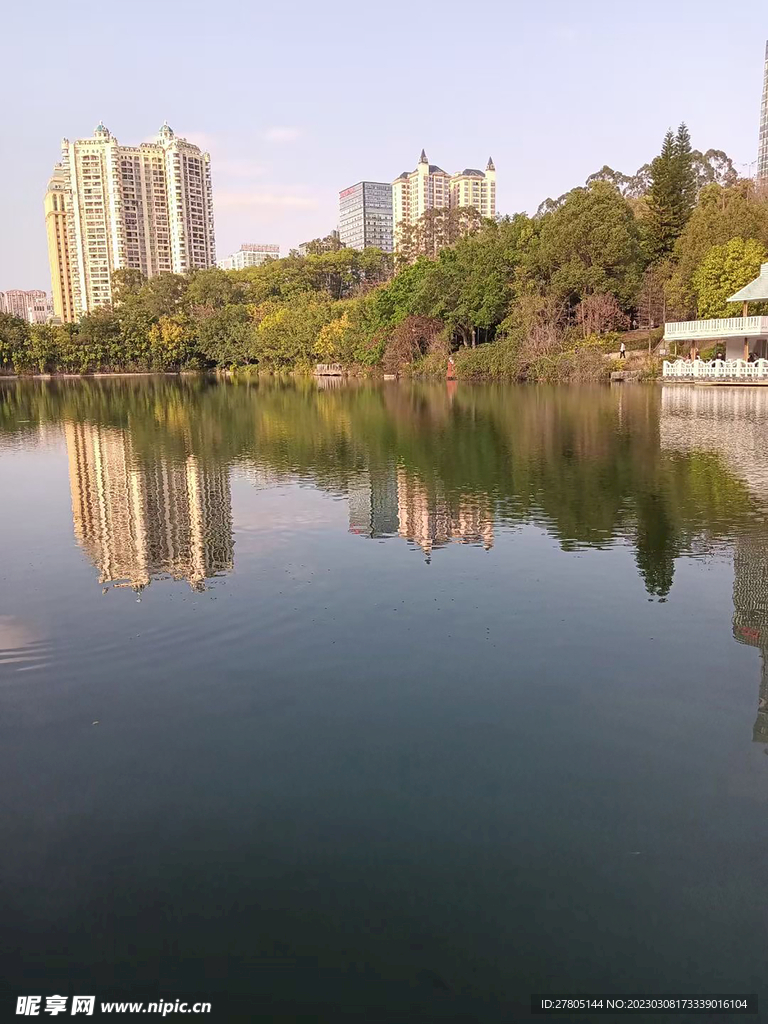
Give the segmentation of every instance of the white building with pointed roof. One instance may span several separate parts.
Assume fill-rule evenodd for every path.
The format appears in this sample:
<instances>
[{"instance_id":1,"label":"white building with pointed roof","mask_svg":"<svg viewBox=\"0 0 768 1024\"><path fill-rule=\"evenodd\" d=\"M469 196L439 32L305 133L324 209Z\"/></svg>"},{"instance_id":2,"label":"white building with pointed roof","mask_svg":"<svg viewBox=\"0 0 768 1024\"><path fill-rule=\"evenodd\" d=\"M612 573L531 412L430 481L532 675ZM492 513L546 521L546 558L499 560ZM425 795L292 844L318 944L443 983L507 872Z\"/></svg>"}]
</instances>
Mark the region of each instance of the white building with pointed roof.
<instances>
[{"instance_id":1,"label":"white building with pointed roof","mask_svg":"<svg viewBox=\"0 0 768 1024\"><path fill-rule=\"evenodd\" d=\"M136 269L149 278L163 272L183 273L216 265L210 156L188 141L177 137L166 121L154 140L136 147L122 146L101 121L91 138L62 142L62 175L67 236L68 267L74 319L112 301L112 273L118 269Z\"/></svg>"}]
</instances>

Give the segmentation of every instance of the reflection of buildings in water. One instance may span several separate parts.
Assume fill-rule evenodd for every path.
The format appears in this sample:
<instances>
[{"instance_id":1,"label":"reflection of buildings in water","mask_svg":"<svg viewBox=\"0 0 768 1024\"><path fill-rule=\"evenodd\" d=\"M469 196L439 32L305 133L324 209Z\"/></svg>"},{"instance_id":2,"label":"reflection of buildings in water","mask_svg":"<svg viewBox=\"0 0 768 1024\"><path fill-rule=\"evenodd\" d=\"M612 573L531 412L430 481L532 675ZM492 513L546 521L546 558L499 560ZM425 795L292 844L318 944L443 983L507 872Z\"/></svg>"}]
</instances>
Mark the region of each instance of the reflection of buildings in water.
<instances>
[{"instance_id":1,"label":"reflection of buildings in water","mask_svg":"<svg viewBox=\"0 0 768 1024\"><path fill-rule=\"evenodd\" d=\"M349 378L339 375L337 376L315 376L315 380L318 390L339 390L349 386Z\"/></svg>"},{"instance_id":2,"label":"reflection of buildings in water","mask_svg":"<svg viewBox=\"0 0 768 1024\"><path fill-rule=\"evenodd\" d=\"M753 740L768 744L768 545L765 535L746 534L737 536L734 553L733 618L733 634L736 640L757 648L761 651L762 670L758 704L758 712L753 731Z\"/></svg>"},{"instance_id":3,"label":"reflection of buildings in water","mask_svg":"<svg viewBox=\"0 0 768 1024\"><path fill-rule=\"evenodd\" d=\"M381 537L394 535L398 533L397 500L397 481L394 466L380 469L365 470L350 482L347 487L349 507L349 532L370 537Z\"/></svg>"},{"instance_id":4,"label":"reflection of buildings in water","mask_svg":"<svg viewBox=\"0 0 768 1024\"><path fill-rule=\"evenodd\" d=\"M120 429L84 423L67 423L66 428L75 537L99 570L100 583L126 579L135 590L145 587L154 576L168 574L177 579L187 579L195 590L204 590L204 579L233 569L233 547L229 479L227 470L204 468L192 454L179 464L163 461L146 462L136 459L129 435Z\"/></svg>"},{"instance_id":5,"label":"reflection of buildings in water","mask_svg":"<svg viewBox=\"0 0 768 1024\"><path fill-rule=\"evenodd\" d=\"M429 559L432 550L452 541L469 544L482 544L487 551L494 543L493 522L488 503L480 497L465 495L460 498L456 507L452 509L444 496L430 494L422 482L413 474L399 468L397 477L398 497L399 535L417 544Z\"/></svg>"},{"instance_id":6,"label":"reflection of buildings in water","mask_svg":"<svg viewBox=\"0 0 768 1024\"><path fill-rule=\"evenodd\" d=\"M746 483L755 498L762 501L768 500L768 390L762 387L673 385L662 387L660 425L660 441L662 450L690 451L695 450L715 452L723 456L732 472Z\"/></svg>"},{"instance_id":7,"label":"reflection of buildings in water","mask_svg":"<svg viewBox=\"0 0 768 1024\"><path fill-rule=\"evenodd\" d=\"M399 536L411 541L420 547L428 560L433 549L445 545L450 535L450 520L444 501L437 495L431 497L423 483L413 474L401 468L397 472L397 485Z\"/></svg>"},{"instance_id":8,"label":"reflection of buildings in water","mask_svg":"<svg viewBox=\"0 0 768 1024\"><path fill-rule=\"evenodd\" d=\"M679 385L662 388L660 439L662 449L682 451L714 451L723 457L730 470L746 484L753 497L760 503L768 502L768 392L760 387L704 387ZM734 545L733 634L737 641L758 648L761 653L762 668L757 715L753 731L753 740L768 744L768 532L755 532L736 532Z\"/></svg>"},{"instance_id":9,"label":"reflection of buildings in water","mask_svg":"<svg viewBox=\"0 0 768 1024\"><path fill-rule=\"evenodd\" d=\"M417 544L424 552L429 561L432 549L442 546L451 541L462 543L481 544L488 550L494 545L493 522L488 505L477 496L464 496L459 500L457 508L453 512L442 495L430 495L425 485L413 474L400 467L397 472L397 487L399 535Z\"/></svg>"},{"instance_id":10,"label":"reflection of buildings in water","mask_svg":"<svg viewBox=\"0 0 768 1024\"><path fill-rule=\"evenodd\" d=\"M397 535L418 545L429 561L432 550L453 541L461 543L481 544L487 549L493 546L493 521L488 503L475 496L466 496L459 500L458 507L452 512L444 496L431 494L415 474L402 468L392 468L372 473L364 471L348 485L349 514L349 532L370 537L380 537Z\"/></svg>"},{"instance_id":11,"label":"reflection of buildings in water","mask_svg":"<svg viewBox=\"0 0 768 1024\"><path fill-rule=\"evenodd\" d=\"M238 463L235 468L237 476L248 480L254 487L260 490L264 490L284 485L293 481L294 477L287 469L283 470L277 469L262 464Z\"/></svg>"}]
</instances>

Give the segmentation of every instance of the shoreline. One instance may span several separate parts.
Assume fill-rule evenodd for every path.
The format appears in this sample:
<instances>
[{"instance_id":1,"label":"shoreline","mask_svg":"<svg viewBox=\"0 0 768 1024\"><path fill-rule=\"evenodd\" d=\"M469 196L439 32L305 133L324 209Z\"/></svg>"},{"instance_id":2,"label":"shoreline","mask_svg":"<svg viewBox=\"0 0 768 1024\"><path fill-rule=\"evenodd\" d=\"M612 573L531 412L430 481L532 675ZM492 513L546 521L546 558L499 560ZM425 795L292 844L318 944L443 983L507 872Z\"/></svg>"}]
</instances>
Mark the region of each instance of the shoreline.
<instances>
[{"instance_id":1,"label":"shoreline","mask_svg":"<svg viewBox=\"0 0 768 1024\"><path fill-rule=\"evenodd\" d=\"M473 385L480 384L513 385L597 385L659 383L692 384L699 383L694 381L665 381L661 376L639 380L635 378L570 380L566 379L555 381L521 380L480 375L464 378L447 379L428 374L404 374L394 377L381 374L357 374L349 373L328 378L319 375L293 370L287 370L283 372L267 371L242 375L247 380L262 377L268 378L295 377L315 380L332 379L339 382L364 381L384 383L396 383L408 381ZM178 377L193 377L230 380L237 379L241 374L237 371L225 370L193 370L189 371L121 371L88 373L0 374L0 385L4 381L48 381L141 378ZM740 382L722 382L708 381L707 384ZM746 381L742 384L755 384L755 381Z\"/></svg>"}]
</instances>

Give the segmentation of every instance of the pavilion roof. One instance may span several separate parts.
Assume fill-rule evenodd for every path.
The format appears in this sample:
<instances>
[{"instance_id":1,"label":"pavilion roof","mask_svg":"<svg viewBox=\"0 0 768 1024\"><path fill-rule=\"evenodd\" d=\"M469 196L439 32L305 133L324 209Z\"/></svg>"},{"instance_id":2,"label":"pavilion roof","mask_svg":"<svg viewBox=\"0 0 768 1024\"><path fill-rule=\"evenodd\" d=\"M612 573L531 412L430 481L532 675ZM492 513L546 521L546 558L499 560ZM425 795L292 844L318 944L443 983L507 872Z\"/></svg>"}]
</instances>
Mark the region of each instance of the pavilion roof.
<instances>
[{"instance_id":1,"label":"pavilion roof","mask_svg":"<svg viewBox=\"0 0 768 1024\"><path fill-rule=\"evenodd\" d=\"M768 301L768 263L762 263L761 268L760 275L754 280L726 300L730 302Z\"/></svg>"}]
</instances>

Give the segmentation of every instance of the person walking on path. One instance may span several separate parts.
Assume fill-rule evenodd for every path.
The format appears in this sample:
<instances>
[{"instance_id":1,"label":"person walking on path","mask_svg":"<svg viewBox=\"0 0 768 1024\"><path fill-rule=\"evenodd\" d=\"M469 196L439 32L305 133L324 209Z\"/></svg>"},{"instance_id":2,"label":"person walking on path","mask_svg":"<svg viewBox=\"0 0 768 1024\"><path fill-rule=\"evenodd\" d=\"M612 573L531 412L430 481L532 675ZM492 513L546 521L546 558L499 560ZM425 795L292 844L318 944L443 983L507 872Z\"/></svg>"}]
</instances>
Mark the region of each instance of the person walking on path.
<instances>
[{"instance_id":1,"label":"person walking on path","mask_svg":"<svg viewBox=\"0 0 768 1024\"><path fill-rule=\"evenodd\" d=\"M622 341L620 345L619 356L620 359L624 359L626 358L626 354L625 343Z\"/></svg>"}]
</instances>

